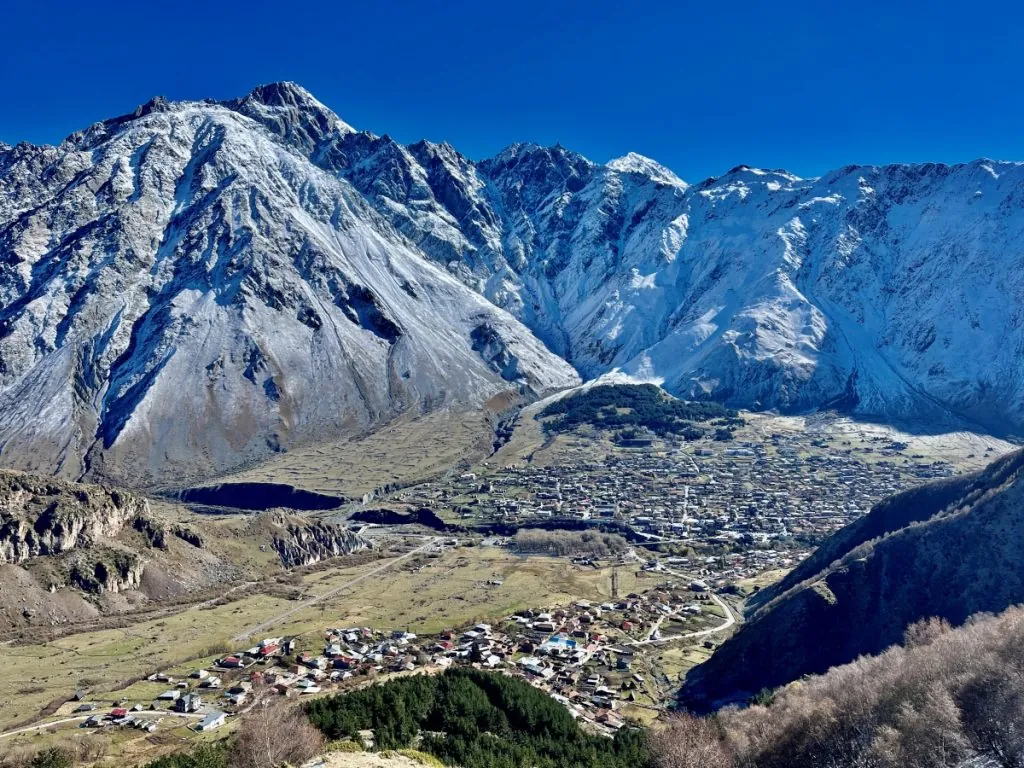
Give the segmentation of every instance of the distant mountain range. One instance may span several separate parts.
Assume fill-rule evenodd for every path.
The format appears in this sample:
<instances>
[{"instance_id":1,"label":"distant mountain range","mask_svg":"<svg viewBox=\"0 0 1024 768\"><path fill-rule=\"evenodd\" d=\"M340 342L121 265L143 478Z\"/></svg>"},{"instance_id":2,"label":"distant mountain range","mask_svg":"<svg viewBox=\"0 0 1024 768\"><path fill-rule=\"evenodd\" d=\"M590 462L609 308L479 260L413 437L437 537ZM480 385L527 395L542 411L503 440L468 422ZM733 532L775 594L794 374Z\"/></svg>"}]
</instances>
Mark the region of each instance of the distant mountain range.
<instances>
[{"instance_id":1,"label":"distant mountain range","mask_svg":"<svg viewBox=\"0 0 1024 768\"><path fill-rule=\"evenodd\" d=\"M690 671L682 696L687 705L700 709L729 701L743 700L766 688L772 688L882 650L901 641L908 624L938 616L957 626L978 612L999 612L1024 601L1024 575L1019 564L1024 545L1024 450L1002 457L980 472L928 484L896 495L875 506L870 513L837 532L782 580L752 597L747 621L708 661Z\"/></svg>"},{"instance_id":2,"label":"distant mountain range","mask_svg":"<svg viewBox=\"0 0 1024 768\"><path fill-rule=\"evenodd\" d=\"M541 394L618 368L684 397L717 399L735 406L800 410L829 407L927 426L971 422L996 433L1020 432L1024 421L1024 382L1018 362L1024 350L1024 165L986 161L960 165L847 167L815 179L739 166L722 177L690 186L656 162L632 153L602 166L559 146L513 145L492 159L473 162L445 143L400 144L388 137L354 130L298 85L277 82L231 102L153 102L70 136L59 147L0 146L0 463L75 477L111 477L145 483L216 474L290 445L363 430L405 411L478 404L506 388Z\"/></svg>"}]
</instances>

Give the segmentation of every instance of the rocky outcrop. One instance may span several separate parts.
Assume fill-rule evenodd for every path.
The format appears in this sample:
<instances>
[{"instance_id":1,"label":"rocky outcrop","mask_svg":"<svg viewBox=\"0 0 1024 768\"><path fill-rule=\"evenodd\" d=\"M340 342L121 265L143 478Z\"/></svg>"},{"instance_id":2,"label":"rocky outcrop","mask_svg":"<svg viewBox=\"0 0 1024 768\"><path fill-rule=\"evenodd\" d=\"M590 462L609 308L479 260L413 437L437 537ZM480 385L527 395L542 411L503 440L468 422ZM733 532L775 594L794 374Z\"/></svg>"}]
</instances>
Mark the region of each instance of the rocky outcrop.
<instances>
[{"instance_id":1,"label":"rocky outcrop","mask_svg":"<svg viewBox=\"0 0 1024 768\"><path fill-rule=\"evenodd\" d=\"M0 471L0 563L19 564L38 556L57 555L88 547L117 537L126 526L147 515L149 508L147 500L127 492L98 486L67 483L15 472Z\"/></svg>"},{"instance_id":2,"label":"rocky outcrop","mask_svg":"<svg viewBox=\"0 0 1024 768\"><path fill-rule=\"evenodd\" d=\"M345 527L321 521L313 521L297 517L282 515L277 515L272 518L272 547L278 554L283 565L290 567L313 564L322 560L349 554L371 546L367 540Z\"/></svg>"},{"instance_id":3,"label":"rocky outcrop","mask_svg":"<svg viewBox=\"0 0 1024 768\"><path fill-rule=\"evenodd\" d=\"M149 546L165 550L169 547L168 536L176 537L195 547L200 548L204 547L204 540L199 533L181 524L173 524L153 518L139 516L133 522L133 527L146 537Z\"/></svg>"},{"instance_id":4,"label":"rocky outcrop","mask_svg":"<svg viewBox=\"0 0 1024 768\"><path fill-rule=\"evenodd\" d=\"M78 553L70 559L68 573L68 584L85 592L96 594L107 592L116 593L139 588L145 564L137 554L126 550L101 547Z\"/></svg>"}]
</instances>

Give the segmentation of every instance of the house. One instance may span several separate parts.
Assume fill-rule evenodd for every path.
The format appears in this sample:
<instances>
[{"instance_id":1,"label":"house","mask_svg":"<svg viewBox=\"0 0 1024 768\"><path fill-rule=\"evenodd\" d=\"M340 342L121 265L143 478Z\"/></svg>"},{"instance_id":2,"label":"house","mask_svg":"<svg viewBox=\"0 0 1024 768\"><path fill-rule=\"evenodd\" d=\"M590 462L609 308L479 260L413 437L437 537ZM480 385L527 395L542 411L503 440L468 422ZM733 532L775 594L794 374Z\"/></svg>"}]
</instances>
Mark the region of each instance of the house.
<instances>
[{"instance_id":1,"label":"house","mask_svg":"<svg viewBox=\"0 0 1024 768\"><path fill-rule=\"evenodd\" d=\"M219 662L219 666L226 668L240 668L244 666L244 662L237 656L227 656Z\"/></svg>"},{"instance_id":2,"label":"house","mask_svg":"<svg viewBox=\"0 0 1024 768\"><path fill-rule=\"evenodd\" d=\"M186 694L175 701L175 711L183 713L188 713L197 712L201 706L201 697L197 694Z\"/></svg>"},{"instance_id":3,"label":"house","mask_svg":"<svg viewBox=\"0 0 1024 768\"><path fill-rule=\"evenodd\" d=\"M202 681L199 687L205 688L216 689L221 687L222 681L220 677L215 676L211 676Z\"/></svg>"},{"instance_id":4,"label":"house","mask_svg":"<svg viewBox=\"0 0 1024 768\"><path fill-rule=\"evenodd\" d=\"M177 701L181 695L179 690L171 689L162 693L158 696L158 700L173 701Z\"/></svg>"},{"instance_id":5,"label":"house","mask_svg":"<svg viewBox=\"0 0 1024 768\"><path fill-rule=\"evenodd\" d=\"M128 710L124 708L119 707L111 710L110 714L110 718L115 719L123 718L127 716Z\"/></svg>"},{"instance_id":6,"label":"house","mask_svg":"<svg viewBox=\"0 0 1024 768\"><path fill-rule=\"evenodd\" d=\"M215 729L224 725L226 718L226 713L217 711L211 711L196 726L197 730L202 731L206 731Z\"/></svg>"}]
</instances>

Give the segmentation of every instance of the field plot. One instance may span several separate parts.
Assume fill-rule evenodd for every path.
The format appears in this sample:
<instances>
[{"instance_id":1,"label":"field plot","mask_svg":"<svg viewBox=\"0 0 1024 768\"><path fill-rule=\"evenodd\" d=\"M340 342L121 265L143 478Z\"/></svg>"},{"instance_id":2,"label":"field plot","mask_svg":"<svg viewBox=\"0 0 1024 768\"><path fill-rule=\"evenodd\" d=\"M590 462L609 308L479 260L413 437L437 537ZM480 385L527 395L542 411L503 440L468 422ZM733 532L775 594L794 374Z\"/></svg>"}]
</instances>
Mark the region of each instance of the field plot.
<instances>
[{"instance_id":1,"label":"field plot","mask_svg":"<svg viewBox=\"0 0 1024 768\"><path fill-rule=\"evenodd\" d=\"M487 411L463 412L444 410L417 417L404 417L365 436L297 448L250 469L220 480L227 482L270 482L286 484L308 490L357 498L387 484L405 484L424 480L447 471L461 462L473 463L486 457L491 450L492 430Z\"/></svg>"}]
</instances>

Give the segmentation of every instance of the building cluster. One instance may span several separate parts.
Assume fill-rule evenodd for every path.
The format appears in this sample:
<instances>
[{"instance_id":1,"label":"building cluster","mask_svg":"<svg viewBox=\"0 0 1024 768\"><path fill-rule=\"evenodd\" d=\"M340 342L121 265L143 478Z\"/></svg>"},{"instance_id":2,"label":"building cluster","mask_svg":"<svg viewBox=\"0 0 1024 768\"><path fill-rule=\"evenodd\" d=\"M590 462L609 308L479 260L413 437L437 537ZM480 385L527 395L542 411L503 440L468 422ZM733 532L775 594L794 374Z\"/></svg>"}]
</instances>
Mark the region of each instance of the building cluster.
<instances>
[{"instance_id":1,"label":"building cluster","mask_svg":"<svg viewBox=\"0 0 1024 768\"><path fill-rule=\"evenodd\" d=\"M155 697L147 709L140 702L128 707L124 701L117 702L109 712L92 714L81 725L85 728L103 728L112 727L133 728L153 733L165 717L188 717L192 728L197 731L215 730L226 722L227 712L205 706L203 695L210 699L209 692L220 686L220 679L209 674L208 670L197 670L190 679L178 680L166 673L155 673L147 678L148 682L162 683L172 686ZM92 703L82 703L75 709L76 713L94 712L98 707Z\"/></svg>"},{"instance_id":2,"label":"building cluster","mask_svg":"<svg viewBox=\"0 0 1024 768\"><path fill-rule=\"evenodd\" d=\"M771 434L764 442L702 442L682 444L657 452L613 448L601 461L582 454L548 466L507 466L483 475L468 473L408 489L394 499L411 505L450 509L477 523L544 524L548 519L616 523L636 542L649 541L699 545L730 551L753 550L746 571L791 565L771 548L791 549L795 543L813 544L865 513L881 499L924 481L954 474L951 465L903 455L905 445L877 437L870 446L839 448L802 433Z\"/></svg>"},{"instance_id":3,"label":"building cluster","mask_svg":"<svg viewBox=\"0 0 1024 768\"><path fill-rule=\"evenodd\" d=\"M646 646L705 628L721 620L707 611L710 606L707 586L700 581L678 586L673 580L654 589L599 604L581 600L567 606L546 610L522 610L495 625L484 623L423 637L404 630L380 631L365 627L328 628L319 647L303 650L298 645L302 638L265 638L252 647L226 655L181 680L160 672L147 680L167 686L146 709L141 703L128 708L119 703L108 713L89 716L85 727L131 726L153 732L166 716L189 717L190 726L200 732L222 726L228 716L242 713L255 704L256 697L274 694L296 697L351 689L385 675L444 669L454 665L467 665L520 677L546 692L595 730L611 733L624 725L619 706L645 691L646 681L634 662ZM95 704L81 704L79 712L94 711Z\"/></svg>"}]
</instances>

